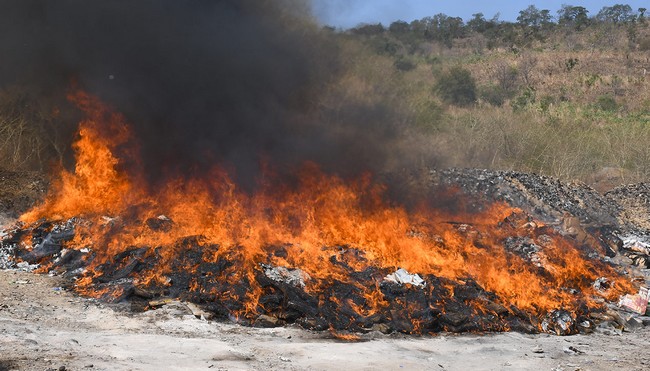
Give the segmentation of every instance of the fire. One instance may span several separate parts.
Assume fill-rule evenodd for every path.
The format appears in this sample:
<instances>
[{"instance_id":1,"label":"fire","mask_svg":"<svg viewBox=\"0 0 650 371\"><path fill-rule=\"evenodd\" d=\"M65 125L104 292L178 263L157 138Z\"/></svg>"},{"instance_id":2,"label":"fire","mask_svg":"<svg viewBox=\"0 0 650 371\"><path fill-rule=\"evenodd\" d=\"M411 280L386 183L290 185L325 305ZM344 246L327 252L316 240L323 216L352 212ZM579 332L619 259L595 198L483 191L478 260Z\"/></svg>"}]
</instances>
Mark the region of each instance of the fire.
<instances>
[{"instance_id":1,"label":"fire","mask_svg":"<svg viewBox=\"0 0 650 371\"><path fill-rule=\"evenodd\" d=\"M560 308L576 310L582 305L597 307L594 297L603 295L612 299L631 287L611 269L589 259L568 240L542 225L526 218L522 211L497 202L476 213L452 215L424 207L411 212L386 200L384 187L373 183L368 175L351 182L324 173L314 164L305 164L299 172L297 185L279 187L277 181L262 185L259 191L251 195L239 190L226 171L218 167L201 179L173 179L160 189L150 190L138 174L137 149L125 119L88 94L77 92L70 97L88 117L80 123L78 139L74 145L76 166L73 172L63 170L44 203L20 217L24 223L33 223L40 219L63 220L75 217L82 219L75 227L75 238L66 245L71 249L91 248L95 255L84 277L78 281L79 291L94 296L104 295L106 290L94 286L95 278L125 269L118 257L130 256L125 262L148 258L156 263L128 273L138 286L168 286L175 271L191 272L186 289L210 300L242 303L229 309L235 318L252 318L268 310L270 304L261 300L267 289L258 283L262 264L287 268L281 273L299 276L306 292L318 298L317 306L332 306L341 312L341 316L372 318L390 305L379 284L382 276L399 268L443 281L430 283L422 289L430 295L445 292L458 297L457 285L472 281L494 296L493 301L509 311L514 307L540 317L552 310ZM513 236L530 242L539 248L533 262L504 248L504 241ZM359 300L328 295L328 287L337 282L346 283ZM600 276L608 276L615 286L604 295L591 287L592 282ZM358 282L349 272L374 272L378 278L373 286ZM495 310L477 301L470 304L478 314ZM415 333L420 331L420 319L408 314ZM189 254L200 254L200 262L185 257ZM578 297L567 288L578 290L583 294ZM213 266L215 270L202 271L204 266ZM404 308L418 305L404 301ZM438 300L442 309L446 298ZM236 289L235 285L243 285L244 291Z\"/></svg>"},{"instance_id":2,"label":"fire","mask_svg":"<svg viewBox=\"0 0 650 371\"><path fill-rule=\"evenodd\" d=\"M119 161L113 153L116 148L126 142L129 137L128 127L123 123L122 117L118 114L108 112L106 108L100 105L92 98L82 92L78 92L68 98L75 101L80 108L90 116L80 123L79 138L73 145L76 155L76 165L74 173L63 170L59 180L53 187L57 190L56 195L52 195L43 206L23 215L22 220L33 220L41 216L46 215L52 218L68 218L73 215L94 214L106 213L110 214L120 212L129 200L125 199L124 195L132 194L132 187L125 175L119 172L117 166Z\"/></svg>"}]
</instances>

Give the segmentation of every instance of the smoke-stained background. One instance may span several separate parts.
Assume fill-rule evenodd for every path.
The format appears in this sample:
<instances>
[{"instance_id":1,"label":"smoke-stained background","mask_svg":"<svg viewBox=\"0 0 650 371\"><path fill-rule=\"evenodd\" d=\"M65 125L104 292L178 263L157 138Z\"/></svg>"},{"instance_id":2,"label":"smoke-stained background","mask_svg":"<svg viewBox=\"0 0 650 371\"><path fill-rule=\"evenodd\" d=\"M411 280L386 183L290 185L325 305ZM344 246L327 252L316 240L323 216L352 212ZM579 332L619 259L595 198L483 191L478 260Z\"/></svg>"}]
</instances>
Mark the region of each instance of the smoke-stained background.
<instances>
[{"instance_id":1,"label":"smoke-stained background","mask_svg":"<svg viewBox=\"0 0 650 371\"><path fill-rule=\"evenodd\" d=\"M65 106L63 98L72 81L110 104L126 116L134 131L142 151L142 160L149 178L154 181L185 171L197 176L217 163L233 168L240 183L250 186L259 173L261 159L281 172L289 172L305 160L316 161L326 170L346 176L365 170L377 171L383 169L389 157L400 157L395 152L399 137L393 112L388 107L343 100L326 108L321 104L323 95L340 72L338 48L311 20L302 1L226 0L114 0L98 1L76 0L1 0L0 5L0 85L22 85L37 99ZM75 122L61 119L69 125L62 135L72 141Z\"/></svg>"}]
</instances>

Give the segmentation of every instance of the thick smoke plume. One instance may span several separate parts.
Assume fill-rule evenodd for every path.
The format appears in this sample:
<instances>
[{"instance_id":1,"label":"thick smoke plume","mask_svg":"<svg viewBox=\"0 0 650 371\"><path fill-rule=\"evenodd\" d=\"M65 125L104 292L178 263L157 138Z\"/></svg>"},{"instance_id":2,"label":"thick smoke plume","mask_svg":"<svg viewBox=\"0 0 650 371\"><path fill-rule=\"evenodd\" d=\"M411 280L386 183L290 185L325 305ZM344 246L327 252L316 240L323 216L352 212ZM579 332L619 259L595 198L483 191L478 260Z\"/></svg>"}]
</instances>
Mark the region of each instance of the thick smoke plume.
<instances>
[{"instance_id":1,"label":"thick smoke plume","mask_svg":"<svg viewBox=\"0 0 650 371\"><path fill-rule=\"evenodd\" d=\"M241 184L252 185L264 161L279 172L288 173L303 161L315 161L326 170L346 176L365 170L381 171L393 149L398 137L390 109L340 101L335 107L323 108L321 98L339 72L337 48L309 19L300 1L244 0L56 0L1 0L0 5L0 84L5 87L11 84L26 86L43 99L55 100L64 96L72 81L105 101L128 118L138 141L147 175L154 182L178 174L198 176L217 163L230 167Z\"/></svg>"}]
</instances>

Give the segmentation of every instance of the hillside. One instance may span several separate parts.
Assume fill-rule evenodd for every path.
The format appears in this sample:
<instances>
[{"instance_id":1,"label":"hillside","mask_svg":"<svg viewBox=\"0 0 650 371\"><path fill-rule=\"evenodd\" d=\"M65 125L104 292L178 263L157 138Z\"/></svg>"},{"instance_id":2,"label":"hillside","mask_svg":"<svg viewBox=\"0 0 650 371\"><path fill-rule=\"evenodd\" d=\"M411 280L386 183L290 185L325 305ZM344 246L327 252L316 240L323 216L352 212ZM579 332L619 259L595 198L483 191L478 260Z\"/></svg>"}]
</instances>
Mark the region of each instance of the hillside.
<instances>
[{"instance_id":1,"label":"hillside","mask_svg":"<svg viewBox=\"0 0 650 371\"><path fill-rule=\"evenodd\" d=\"M400 112L404 125L411 133L410 148L419 147L417 156L422 162L439 166L478 167L536 172L565 179L580 179L607 189L614 184L648 179L650 155L646 144L650 136L650 92L648 81L650 66L650 26L642 15L619 21L593 17L583 26L548 21L540 26L487 20L480 15L465 24L458 18L438 15L411 23L396 22L386 27L379 25L363 25L348 31L330 31L339 41L348 65L347 73L336 88L341 94L370 103L390 105ZM476 26L477 18L483 23L482 28Z\"/></svg>"}]
</instances>

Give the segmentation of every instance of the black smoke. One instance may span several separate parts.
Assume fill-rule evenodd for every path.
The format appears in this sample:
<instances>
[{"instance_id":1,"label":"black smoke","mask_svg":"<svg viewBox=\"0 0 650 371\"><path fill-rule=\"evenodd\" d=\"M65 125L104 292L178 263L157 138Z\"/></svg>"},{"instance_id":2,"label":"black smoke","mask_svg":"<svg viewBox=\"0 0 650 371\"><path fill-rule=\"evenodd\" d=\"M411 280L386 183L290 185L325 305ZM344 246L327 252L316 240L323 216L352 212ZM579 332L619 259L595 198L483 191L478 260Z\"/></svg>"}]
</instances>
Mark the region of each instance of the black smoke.
<instances>
[{"instance_id":1,"label":"black smoke","mask_svg":"<svg viewBox=\"0 0 650 371\"><path fill-rule=\"evenodd\" d=\"M147 175L154 182L179 173L197 177L217 163L233 169L239 182L250 185L259 174L261 161L280 171L289 173L304 161L315 161L327 171L346 176L366 170L380 171L390 158L399 135L392 110L388 107L341 100L335 104L323 105L323 95L341 72L340 57L336 41L319 30L303 10L304 3L288 0L0 0L0 85L25 85L44 100L64 96L72 81L104 100L126 116L137 137Z\"/></svg>"}]
</instances>

